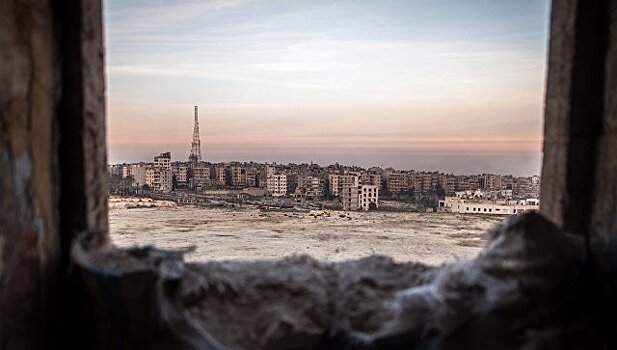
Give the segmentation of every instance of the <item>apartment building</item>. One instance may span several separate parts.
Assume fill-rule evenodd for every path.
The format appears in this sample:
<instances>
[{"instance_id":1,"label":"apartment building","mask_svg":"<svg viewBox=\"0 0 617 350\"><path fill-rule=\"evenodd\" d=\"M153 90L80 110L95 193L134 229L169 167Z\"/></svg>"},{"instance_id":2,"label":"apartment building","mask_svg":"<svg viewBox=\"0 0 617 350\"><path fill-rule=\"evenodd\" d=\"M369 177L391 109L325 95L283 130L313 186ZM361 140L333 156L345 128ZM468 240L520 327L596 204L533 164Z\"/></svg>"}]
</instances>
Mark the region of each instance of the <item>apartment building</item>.
<instances>
[{"instance_id":1,"label":"apartment building","mask_svg":"<svg viewBox=\"0 0 617 350\"><path fill-rule=\"evenodd\" d=\"M372 185L361 185L357 186L344 187L340 192L341 193L340 198L343 210L362 210L367 211L378 207L378 196L379 190L378 186Z\"/></svg>"},{"instance_id":2,"label":"apartment building","mask_svg":"<svg viewBox=\"0 0 617 350\"><path fill-rule=\"evenodd\" d=\"M163 169L171 170L171 152L164 152L154 157L154 166Z\"/></svg>"},{"instance_id":3,"label":"apartment building","mask_svg":"<svg viewBox=\"0 0 617 350\"><path fill-rule=\"evenodd\" d=\"M254 166L251 166L246 169L246 186L249 187L257 187L258 181L257 182L258 172L258 168Z\"/></svg>"},{"instance_id":4,"label":"apartment building","mask_svg":"<svg viewBox=\"0 0 617 350\"><path fill-rule=\"evenodd\" d=\"M173 173L171 169L167 169L154 167L147 167L145 170L145 184L149 186L153 190L161 191L165 192L169 192L173 190Z\"/></svg>"},{"instance_id":5,"label":"apartment building","mask_svg":"<svg viewBox=\"0 0 617 350\"><path fill-rule=\"evenodd\" d=\"M160 183L160 173L156 171L156 168L152 167L148 167L145 172L146 180L146 185L150 187L151 189L155 189L159 187Z\"/></svg>"},{"instance_id":6,"label":"apartment building","mask_svg":"<svg viewBox=\"0 0 617 350\"><path fill-rule=\"evenodd\" d=\"M454 194L457 189L457 181L455 176L451 175L447 175L445 178L445 184L444 188L447 196L448 195Z\"/></svg>"},{"instance_id":7,"label":"apartment building","mask_svg":"<svg viewBox=\"0 0 617 350\"><path fill-rule=\"evenodd\" d=\"M366 211L373 209L378 209L379 187L375 185L360 185L358 192L358 209Z\"/></svg>"},{"instance_id":8,"label":"apartment building","mask_svg":"<svg viewBox=\"0 0 617 350\"><path fill-rule=\"evenodd\" d=\"M324 193L324 184L322 180L318 177L314 176L304 176L302 181L302 186L305 190L305 196L310 199L319 199L323 197Z\"/></svg>"},{"instance_id":9,"label":"apartment building","mask_svg":"<svg viewBox=\"0 0 617 350\"><path fill-rule=\"evenodd\" d=\"M231 179L231 185L237 187L246 187L247 185L247 173L245 168L239 165L235 165L230 167Z\"/></svg>"},{"instance_id":10,"label":"apartment building","mask_svg":"<svg viewBox=\"0 0 617 350\"><path fill-rule=\"evenodd\" d=\"M498 190L502 188L501 180L501 176L492 174L483 174L484 182L484 188L482 189L489 190Z\"/></svg>"},{"instance_id":11,"label":"apartment building","mask_svg":"<svg viewBox=\"0 0 617 350\"><path fill-rule=\"evenodd\" d=\"M398 193L405 190L409 188L408 184L407 173L400 171L393 171L388 174L386 180L386 185L389 192L394 193ZM421 188L421 181L419 186Z\"/></svg>"},{"instance_id":12,"label":"apartment building","mask_svg":"<svg viewBox=\"0 0 617 350\"><path fill-rule=\"evenodd\" d=\"M215 180L216 185L221 186L226 186L228 182L227 181L227 168L223 165L217 165L214 172Z\"/></svg>"},{"instance_id":13,"label":"apartment building","mask_svg":"<svg viewBox=\"0 0 617 350\"><path fill-rule=\"evenodd\" d=\"M121 169L122 178L133 177L133 185L142 186L146 183L145 178L145 172L146 168L145 164L142 163L138 164L123 164Z\"/></svg>"},{"instance_id":14,"label":"apartment building","mask_svg":"<svg viewBox=\"0 0 617 350\"><path fill-rule=\"evenodd\" d=\"M173 176L176 178L176 181L179 186L186 186L188 183L188 166L181 164L173 164L172 167Z\"/></svg>"},{"instance_id":15,"label":"apartment building","mask_svg":"<svg viewBox=\"0 0 617 350\"><path fill-rule=\"evenodd\" d=\"M358 210L359 206L359 186L346 186L341 189L339 193L339 197L342 205L343 210Z\"/></svg>"},{"instance_id":16,"label":"apartment building","mask_svg":"<svg viewBox=\"0 0 617 350\"><path fill-rule=\"evenodd\" d=\"M126 178L127 177L132 176L132 164L123 164L122 166L122 170L121 172L122 178Z\"/></svg>"},{"instance_id":17,"label":"apartment building","mask_svg":"<svg viewBox=\"0 0 617 350\"><path fill-rule=\"evenodd\" d=\"M159 173L159 187L156 189L163 192L169 192L173 190L173 173L171 169L168 169L163 168L159 169L155 169L155 171Z\"/></svg>"},{"instance_id":18,"label":"apartment building","mask_svg":"<svg viewBox=\"0 0 617 350\"><path fill-rule=\"evenodd\" d=\"M192 171L193 173L193 186L197 188L202 188L211 184L211 171L210 166L204 163L196 163L193 167Z\"/></svg>"},{"instance_id":19,"label":"apartment building","mask_svg":"<svg viewBox=\"0 0 617 350\"><path fill-rule=\"evenodd\" d=\"M355 174L329 174L329 191L332 196L339 196L340 191L346 187L359 187L359 176Z\"/></svg>"},{"instance_id":20,"label":"apartment building","mask_svg":"<svg viewBox=\"0 0 617 350\"><path fill-rule=\"evenodd\" d=\"M116 165L109 164L108 167L108 171L109 175L114 177L117 176L122 177L123 167L123 165L119 164L114 164Z\"/></svg>"},{"instance_id":21,"label":"apartment building","mask_svg":"<svg viewBox=\"0 0 617 350\"><path fill-rule=\"evenodd\" d=\"M283 196L287 195L287 175L283 174L275 174L268 177L267 182L267 189L270 194L275 197Z\"/></svg>"},{"instance_id":22,"label":"apartment building","mask_svg":"<svg viewBox=\"0 0 617 350\"><path fill-rule=\"evenodd\" d=\"M367 171L361 171L359 181L360 185L372 185L377 186L381 188L381 183L382 179L380 174L376 174L370 173Z\"/></svg>"},{"instance_id":23,"label":"apartment building","mask_svg":"<svg viewBox=\"0 0 617 350\"><path fill-rule=\"evenodd\" d=\"M140 164L139 165L135 164L131 166L131 174L133 177L133 184L137 186L142 186L147 183L146 182L146 172L147 166Z\"/></svg>"},{"instance_id":24,"label":"apartment building","mask_svg":"<svg viewBox=\"0 0 617 350\"><path fill-rule=\"evenodd\" d=\"M286 174L287 188L287 193L290 194L295 192L298 186L298 177L300 177L296 174Z\"/></svg>"},{"instance_id":25,"label":"apartment building","mask_svg":"<svg viewBox=\"0 0 617 350\"><path fill-rule=\"evenodd\" d=\"M265 167L266 174L266 178L268 178L275 175L276 173L276 167L277 166L273 165L266 164Z\"/></svg>"}]
</instances>

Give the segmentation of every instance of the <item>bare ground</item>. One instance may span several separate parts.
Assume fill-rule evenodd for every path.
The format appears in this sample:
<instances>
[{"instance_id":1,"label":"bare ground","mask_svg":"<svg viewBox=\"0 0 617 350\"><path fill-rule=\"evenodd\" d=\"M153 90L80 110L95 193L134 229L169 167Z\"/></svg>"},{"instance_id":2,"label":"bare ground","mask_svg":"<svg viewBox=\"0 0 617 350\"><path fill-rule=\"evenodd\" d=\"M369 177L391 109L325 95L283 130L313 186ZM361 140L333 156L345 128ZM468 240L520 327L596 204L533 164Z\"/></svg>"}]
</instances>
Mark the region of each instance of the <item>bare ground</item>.
<instances>
[{"instance_id":1,"label":"bare ground","mask_svg":"<svg viewBox=\"0 0 617 350\"><path fill-rule=\"evenodd\" d=\"M361 212L316 211L307 213L262 212L251 208L233 210L227 209L210 209L185 206L174 208L110 209L111 236L113 243L121 247L152 244L162 248L179 249L195 246L197 250L187 255L187 260L250 260L277 259L291 255L306 254L325 261L338 261L376 254L389 255L397 261L415 261L431 264L437 264L473 257L484 245L486 231L504 218L464 214L432 213Z\"/></svg>"}]
</instances>

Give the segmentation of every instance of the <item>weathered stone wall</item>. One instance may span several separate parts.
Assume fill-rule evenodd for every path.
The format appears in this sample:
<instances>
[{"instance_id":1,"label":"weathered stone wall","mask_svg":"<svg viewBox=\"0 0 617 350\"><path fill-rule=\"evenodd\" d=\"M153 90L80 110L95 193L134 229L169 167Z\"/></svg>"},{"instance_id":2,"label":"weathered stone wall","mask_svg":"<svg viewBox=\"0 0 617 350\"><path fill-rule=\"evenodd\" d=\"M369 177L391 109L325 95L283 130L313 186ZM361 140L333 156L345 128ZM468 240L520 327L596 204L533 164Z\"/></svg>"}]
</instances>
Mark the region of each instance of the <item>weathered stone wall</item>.
<instances>
[{"instance_id":1,"label":"weathered stone wall","mask_svg":"<svg viewBox=\"0 0 617 350\"><path fill-rule=\"evenodd\" d=\"M44 0L38 1L2 0L0 7L0 348L39 348L71 338L64 333L79 311L71 307L73 289L65 278L73 239L83 235L88 243L95 246L107 243L107 185L104 104L103 30L100 1L68 0L64 1Z\"/></svg>"},{"instance_id":2,"label":"weathered stone wall","mask_svg":"<svg viewBox=\"0 0 617 350\"><path fill-rule=\"evenodd\" d=\"M55 114L59 95L59 84L58 54L55 45L52 1L39 1L35 3L14 0L0 1L0 349L42 347L46 339L46 333L53 289L57 262L60 255L57 177L56 132Z\"/></svg>"},{"instance_id":3,"label":"weathered stone wall","mask_svg":"<svg viewBox=\"0 0 617 350\"><path fill-rule=\"evenodd\" d=\"M617 0L584 1L580 0L553 1L552 6L546 99L544 141L544 153L541 196L541 211L564 229L588 237L592 240L608 241L609 235L617 217Z\"/></svg>"},{"instance_id":4,"label":"weathered stone wall","mask_svg":"<svg viewBox=\"0 0 617 350\"><path fill-rule=\"evenodd\" d=\"M139 347L214 349L227 348L267 349L330 348L406 349L411 348L615 348L615 278L617 274L617 231L610 232L617 210L617 0L566 0L553 2L545 125L545 159L543 167L542 212L560 227L555 227L537 215L522 216L494 232L491 245L476 259L437 269L415 264L398 264L386 258L374 257L363 260L331 264L318 262L305 257L276 262L212 262L185 266L175 254L150 249L126 251L109 248L107 233L105 131L101 2L80 0L50 1L2 0L0 10L0 349L66 347L134 348ZM590 251L584 239L567 235L562 229L592 238L598 248ZM71 246L74 260L69 262Z\"/></svg>"}]
</instances>

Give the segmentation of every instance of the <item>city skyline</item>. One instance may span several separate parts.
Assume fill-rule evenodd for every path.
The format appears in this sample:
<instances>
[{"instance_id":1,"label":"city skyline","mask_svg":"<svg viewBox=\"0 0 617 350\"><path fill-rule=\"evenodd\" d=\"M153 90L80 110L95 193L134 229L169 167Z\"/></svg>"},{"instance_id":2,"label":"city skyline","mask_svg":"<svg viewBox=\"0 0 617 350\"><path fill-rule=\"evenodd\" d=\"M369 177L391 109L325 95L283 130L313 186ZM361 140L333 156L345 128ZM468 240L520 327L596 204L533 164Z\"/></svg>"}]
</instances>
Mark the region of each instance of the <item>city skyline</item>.
<instances>
[{"instance_id":1,"label":"city skyline","mask_svg":"<svg viewBox=\"0 0 617 350\"><path fill-rule=\"evenodd\" d=\"M285 161L326 163L335 162L365 165L423 168L464 173L490 171L528 175L540 173L543 87L548 15L548 1L496 2L478 1L336 2L313 2L301 5L278 1L140 2L106 1L109 149L111 162L147 160L145 156L168 148L180 158L190 153L193 105L200 105L204 159L212 161L228 160Z\"/></svg>"}]
</instances>

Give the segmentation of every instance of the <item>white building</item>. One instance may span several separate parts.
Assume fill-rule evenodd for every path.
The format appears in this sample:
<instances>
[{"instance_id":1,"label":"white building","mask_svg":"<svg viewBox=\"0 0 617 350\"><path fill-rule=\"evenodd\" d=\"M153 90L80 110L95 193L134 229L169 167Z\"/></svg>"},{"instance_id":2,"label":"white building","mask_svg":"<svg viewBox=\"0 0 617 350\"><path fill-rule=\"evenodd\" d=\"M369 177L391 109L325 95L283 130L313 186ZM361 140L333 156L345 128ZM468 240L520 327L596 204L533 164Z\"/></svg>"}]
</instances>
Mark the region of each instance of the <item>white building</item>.
<instances>
[{"instance_id":1,"label":"white building","mask_svg":"<svg viewBox=\"0 0 617 350\"><path fill-rule=\"evenodd\" d=\"M374 203L375 210L378 206L379 187L375 185L361 185L359 188L359 194L358 192L359 198L358 203L359 209L366 211L372 209L370 204Z\"/></svg>"},{"instance_id":2,"label":"white building","mask_svg":"<svg viewBox=\"0 0 617 350\"><path fill-rule=\"evenodd\" d=\"M539 199L511 200L512 199L494 200L472 199L457 197L445 197L445 199L439 201L439 210L447 212L460 213L485 214L496 215L508 215L517 214L529 211L535 211L539 210Z\"/></svg>"},{"instance_id":3,"label":"white building","mask_svg":"<svg viewBox=\"0 0 617 350\"><path fill-rule=\"evenodd\" d=\"M287 176L284 174L275 174L268 177L267 182L267 189L270 194L275 197L287 195Z\"/></svg>"}]
</instances>

